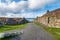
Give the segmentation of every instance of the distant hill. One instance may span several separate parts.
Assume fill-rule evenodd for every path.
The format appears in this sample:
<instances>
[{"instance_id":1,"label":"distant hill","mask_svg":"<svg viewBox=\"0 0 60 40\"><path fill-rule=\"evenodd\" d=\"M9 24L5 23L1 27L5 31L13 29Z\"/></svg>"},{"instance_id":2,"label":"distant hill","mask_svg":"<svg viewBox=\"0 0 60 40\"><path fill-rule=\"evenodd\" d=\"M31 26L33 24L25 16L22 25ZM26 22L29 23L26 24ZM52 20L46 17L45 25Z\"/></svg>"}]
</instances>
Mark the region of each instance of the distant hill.
<instances>
[{"instance_id":1,"label":"distant hill","mask_svg":"<svg viewBox=\"0 0 60 40\"><path fill-rule=\"evenodd\" d=\"M30 21L34 21L35 18L25 18Z\"/></svg>"}]
</instances>

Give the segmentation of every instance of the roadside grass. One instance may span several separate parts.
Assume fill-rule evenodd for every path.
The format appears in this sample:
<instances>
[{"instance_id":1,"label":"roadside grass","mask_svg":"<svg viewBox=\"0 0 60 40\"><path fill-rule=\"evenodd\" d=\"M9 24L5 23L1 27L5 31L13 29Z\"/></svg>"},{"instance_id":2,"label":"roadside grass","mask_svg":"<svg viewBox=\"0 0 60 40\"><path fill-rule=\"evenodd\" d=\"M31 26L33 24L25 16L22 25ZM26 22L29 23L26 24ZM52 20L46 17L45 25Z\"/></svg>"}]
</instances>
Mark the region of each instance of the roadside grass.
<instances>
[{"instance_id":1,"label":"roadside grass","mask_svg":"<svg viewBox=\"0 0 60 40\"><path fill-rule=\"evenodd\" d=\"M3 32L11 30L13 30L25 28L25 27L27 23L26 24L16 25L5 25L2 27L0 27L0 33Z\"/></svg>"},{"instance_id":2,"label":"roadside grass","mask_svg":"<svg viewBox=\"0 0 60 40\"><path fill-rule=\"evenodd\" d=\"M47 31L51 33L55 38L56 40L60 40L60 28L57 28L47 27L44 25L40 23L35 23L36 25L40 25L42 27Z\"/></svg>"}]
</instances>

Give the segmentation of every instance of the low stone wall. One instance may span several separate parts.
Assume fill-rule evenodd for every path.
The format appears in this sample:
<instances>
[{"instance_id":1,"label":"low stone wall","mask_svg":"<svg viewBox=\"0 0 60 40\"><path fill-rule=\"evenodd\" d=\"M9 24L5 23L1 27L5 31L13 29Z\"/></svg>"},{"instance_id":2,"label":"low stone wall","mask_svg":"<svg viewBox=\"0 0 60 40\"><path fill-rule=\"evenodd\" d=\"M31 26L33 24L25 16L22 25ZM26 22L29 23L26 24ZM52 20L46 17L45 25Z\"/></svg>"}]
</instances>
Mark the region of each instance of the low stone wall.
<instances>
[{"instance_id":1,"label":"low stone wall","mask_svg":"<svg viewBox=\"0 0 60 40\"><path fill-rule=\"evenodd\" d=\"M60 19L58 19L55 17L49 17L49 20L48 17L42 17L44 18L40 18L34 21L37 22L38 22L50 27L60 28Z\"/></svg>"}]
</instances>

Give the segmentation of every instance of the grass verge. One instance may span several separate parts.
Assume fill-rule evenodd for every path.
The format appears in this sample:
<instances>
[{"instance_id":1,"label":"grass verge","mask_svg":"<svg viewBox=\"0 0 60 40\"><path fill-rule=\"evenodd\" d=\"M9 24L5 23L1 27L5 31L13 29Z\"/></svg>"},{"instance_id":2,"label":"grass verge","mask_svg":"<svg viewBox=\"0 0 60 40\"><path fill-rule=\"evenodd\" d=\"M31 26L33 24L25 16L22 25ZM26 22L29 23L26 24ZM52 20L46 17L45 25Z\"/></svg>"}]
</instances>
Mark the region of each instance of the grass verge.
<instances>
[{"instance_id":1,"label":"grass verge","mask_svg":"<svg viewBox=\"0 0 60 40\"><path fill-rule=\"evenodd\" d=\"M26 24L23 24L19 25L5 25L2 27L0 27L0 33L3 32L11 30L20 29L25 28Z\"/></svg>"},{"instance_id":2,"label":"grass verge","mask_svg":"<svg viewBox=\"0 0 60 40\"><path fill-rule=\"evenodd\" d=\"M35 23L36 25L40 25L42 27L47 31L51 33L56 39L56 40L60 40L60 28L57 28L47 27L40 23Z\"/></svg>"}]
</instances>

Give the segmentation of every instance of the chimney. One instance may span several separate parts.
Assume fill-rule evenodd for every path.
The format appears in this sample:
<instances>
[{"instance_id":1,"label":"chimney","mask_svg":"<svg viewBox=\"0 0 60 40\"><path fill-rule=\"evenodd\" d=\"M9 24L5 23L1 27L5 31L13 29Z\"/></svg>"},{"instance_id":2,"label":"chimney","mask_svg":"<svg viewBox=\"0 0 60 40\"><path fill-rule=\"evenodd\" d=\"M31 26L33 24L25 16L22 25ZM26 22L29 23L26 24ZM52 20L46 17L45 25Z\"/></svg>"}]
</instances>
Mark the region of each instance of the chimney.
<instances>
[{"instance_id":1,"label":"chimney","mask_svg":"<svg viewBox=\"0 0 60 40\"><path fill-rule=\"evenodd\" d=\"M49 10L47 10L47 13L49 13Z\"/></svg>"}]
</instances>

